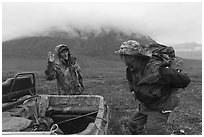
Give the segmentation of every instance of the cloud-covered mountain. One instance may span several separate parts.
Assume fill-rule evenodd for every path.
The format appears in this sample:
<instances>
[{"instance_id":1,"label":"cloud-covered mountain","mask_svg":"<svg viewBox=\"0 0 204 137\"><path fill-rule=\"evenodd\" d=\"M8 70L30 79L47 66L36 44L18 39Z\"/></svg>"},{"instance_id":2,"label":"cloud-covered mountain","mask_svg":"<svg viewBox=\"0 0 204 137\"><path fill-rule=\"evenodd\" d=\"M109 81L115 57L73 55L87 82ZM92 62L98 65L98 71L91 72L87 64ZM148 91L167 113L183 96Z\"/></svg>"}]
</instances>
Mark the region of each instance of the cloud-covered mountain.
<instances>
[{"instance_id":1,"label":"cloud-covered mountain","mask_svg":"<svg viewBox=\"0 0 204 137\"><path fill-rule=\"evenodd\" d=\"M155 41L148 36L147 36L140 34L133 33L129 34L127 34L121 31L115 29L105 28L101 28L100 31L93 30L91 31L86 31L73 28L72 32L67 32L55 29L45 32L42 34L38 34L37 36L27 37L11 40L3 42L2 53L4 58L5 57L28 58L45 58L47 57L47 53L50 51L54 52L54 49L56 45L61 44L67 44L70 48L71 52L74 54L81 55L85 55L95 57L105 58L110 57L108 58L114 59L113 52L117 49L118 49L121 43L122 42L131 39L137 40L139 42L144 45L147 45L151 43L156 43L156 41Z\"/></svg>"},{"instance_id":2,"label":"cloud-covered mountain","mask_svg":"<svg viewBox=\"0 0 204 137\"><path fill-rule=\"evenodd\" d=\"M46 59L48 51L54 52L55 45L62 44L66 44L69 46L72 53L77 56L82 55L107 59L119 59L112 53L120 47L121 42L131 39L136 40L142 44L147 45L151 43L155 43L157 42L148 36L142 34L136 33L129 33L129 34L114 28L103 28L96 30L81 30L73 27L68 31L63 31L56 28L52 28L42 33L37 34L34 36L25 37L11 40L3 42L2 53L3 57L23 58ZM184 58L195 59L202 59L202 46L198 44L194 43L185 43L172 46L175 48L177 56Z\"/></svg>"}]
</instances>

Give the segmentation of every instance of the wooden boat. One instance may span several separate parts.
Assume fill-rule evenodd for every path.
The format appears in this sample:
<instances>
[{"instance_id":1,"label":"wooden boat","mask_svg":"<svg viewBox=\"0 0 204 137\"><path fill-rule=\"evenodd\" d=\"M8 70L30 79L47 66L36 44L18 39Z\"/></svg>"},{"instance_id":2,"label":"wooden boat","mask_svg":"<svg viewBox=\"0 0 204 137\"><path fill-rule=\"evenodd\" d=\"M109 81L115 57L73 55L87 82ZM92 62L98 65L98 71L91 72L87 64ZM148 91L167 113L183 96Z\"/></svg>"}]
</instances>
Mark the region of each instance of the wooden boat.
<instances>
[{"instance_id":1,"label":"wooden boat","mask_svg":"<svg viewBox=\"0 0 204 137\"><path fill-rule=\"evenodd\" d=\"M108 106L106 105L103 97L98 95L38 95L34 94L30 95L26 95L13 101L10 97L8 101L8 99L8 95L4 94L7 99L2 105L2 119L9 117L4 117L4 114L13 113L16 111L27 119L32 121L30 125L24 129L14 130L8 129L6 130L4 125L8 125L8 123L4 123L5 120L2 120L3 127L2 132L3 135L42 135L46 134L47 135L58 134L71 135L75 134L80 135L106 135L108 130L109 110ZM50 127L42 130L38 130L37 126L43 123L38 121L41 117L45 118L49 117L53 121L50 123ZM24 114L22 114L26 110L28 111ZM30 109L24 109L28 107ZM32 74L32 79L34 79L33 76ZM35 91L31 93L36 93Z\"/></svg>"}]
</instances>

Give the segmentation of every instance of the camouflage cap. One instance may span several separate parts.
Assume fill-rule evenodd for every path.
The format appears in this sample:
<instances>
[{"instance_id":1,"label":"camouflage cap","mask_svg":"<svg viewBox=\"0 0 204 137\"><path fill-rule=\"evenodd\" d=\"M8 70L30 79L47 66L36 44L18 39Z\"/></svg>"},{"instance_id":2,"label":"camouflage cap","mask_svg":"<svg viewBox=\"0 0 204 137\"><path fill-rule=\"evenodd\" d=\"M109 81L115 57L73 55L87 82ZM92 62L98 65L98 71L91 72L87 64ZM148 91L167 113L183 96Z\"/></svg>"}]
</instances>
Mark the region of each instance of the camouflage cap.
<instances>
[{"instance_id":1,"label":"camouflage cap","mask_svg":"<svg viewBox=\"0 0 204 137\"><path fill-rule=\"evenodd\" d=\"M63 50L68 50L69 52L69 50L68 46L64 44L59 44L61 45L57 45L55 49L56 53L59 53Z\"/></svg>"},{"instance_id":2,"label":"camouflage cap","mask_svg":"<svg viewBox=\"0 0 204 137\"><path fill-rule=\"evenodd\" d=\"M152 55L151 51L148 49L149 48L142 45L138 42L134 40L129 40L124 42L123 42L119 49L114 52L114 54L125 55L135 55L146 56L151 57Z\"/></svg>"}]
</instances>

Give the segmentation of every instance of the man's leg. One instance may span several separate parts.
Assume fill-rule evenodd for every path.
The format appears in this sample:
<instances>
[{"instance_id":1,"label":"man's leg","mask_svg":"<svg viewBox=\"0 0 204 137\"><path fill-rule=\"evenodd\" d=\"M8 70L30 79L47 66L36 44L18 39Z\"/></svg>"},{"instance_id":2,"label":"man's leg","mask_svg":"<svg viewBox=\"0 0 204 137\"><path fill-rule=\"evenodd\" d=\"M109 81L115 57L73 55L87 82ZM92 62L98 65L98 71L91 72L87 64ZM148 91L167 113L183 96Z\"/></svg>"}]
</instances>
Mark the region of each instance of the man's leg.
<instances>
[{"instance_id":1,"label":"man's leg","mask_svg":"<svg viewBox=\"0 0 204 137\"><path fill-rule=\"evenodd\" d=\"M151 135L167 135L171 133L166 129L168 118L170 113L165 113L153 111L151 112L149 112L147 118L147 122L145 126L145 133Z\"/></svg>"},{"instance_id":2,"label":"man's leg","mask_svg":"<svg viewBox=\"0 0 204 137\"><path fill-rule=\"evenodd\" d=\"M140 111L136 111L138 112L135 112L131 118L129 119L128 124L129 129L132 135L135 135L144 134L144 126L146 123L147 119L147 115L142 114Z\"/></svg>"}]
</instances>

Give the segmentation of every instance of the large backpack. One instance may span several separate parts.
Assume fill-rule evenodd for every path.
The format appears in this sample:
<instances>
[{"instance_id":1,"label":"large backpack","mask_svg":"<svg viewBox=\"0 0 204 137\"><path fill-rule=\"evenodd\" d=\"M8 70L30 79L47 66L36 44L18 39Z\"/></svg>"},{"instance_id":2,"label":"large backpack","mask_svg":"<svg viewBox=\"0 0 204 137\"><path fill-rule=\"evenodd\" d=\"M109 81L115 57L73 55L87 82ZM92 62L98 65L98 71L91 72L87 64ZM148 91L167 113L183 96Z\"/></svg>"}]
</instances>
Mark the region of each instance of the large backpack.
<instances>
[{"instance_id":1,"label":"large backpack","mask_svg":"<svg viewBox=\"0 0 204 137\"><path fill-rule=\"evenodd\" d=\"M151 44L148 46L152 53L152 55L155 60L159 60L162 61L163 65L168 64L169 66L170 67L175 69L178 70L178 69L182 71L183 69L183 63L182 59L176 56L175 53L175 49L174 51L173 47L170 47L163 45L156 43L158 44Z\"/></svg>"},{"instance_id":2,"label":"large backpack","mask_svg":"<svg viewBox=\"0 0 204 137\"><path fill-rule=\"evenodd\" d=\"M152 44L148 46L152 52L152 57L149 61L144 72L143 76L139 81L135 87L135 97L140 101L146 104L150 104L156 101L156 100L160 100L161 98L165 98L170 95L172 90L173 92L173 87L169 87L168 83L165 83L165 79L164 81L161 81L160 68L163 66L167 66L171 68L182 70L183 68L183 63L181 59L175 56L175 53L173 48L172 47L168 47L160 44ZM189 79L186 75L186 80L184 81L189 81ZM181 74L182 78L183 77L182 75L184 74ZM188 83L187 85L190 83L187 82L185 83Z\"/></svg>"},{"instance_id":3,"label":"large backpack","mask_svg":"<svg viewBox=\"0 0 204 137\"><path fill-rule=\"evenodd\" d=\"M174 47L169 47L164 45L158 44L151 44L147 47L151 50L152 54L152 56L155 57L159 58L157 59L168 60L166 61L170 60L170 59L175 57L175 52L173 48Z\"/></svg>"}]
</instances>

